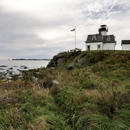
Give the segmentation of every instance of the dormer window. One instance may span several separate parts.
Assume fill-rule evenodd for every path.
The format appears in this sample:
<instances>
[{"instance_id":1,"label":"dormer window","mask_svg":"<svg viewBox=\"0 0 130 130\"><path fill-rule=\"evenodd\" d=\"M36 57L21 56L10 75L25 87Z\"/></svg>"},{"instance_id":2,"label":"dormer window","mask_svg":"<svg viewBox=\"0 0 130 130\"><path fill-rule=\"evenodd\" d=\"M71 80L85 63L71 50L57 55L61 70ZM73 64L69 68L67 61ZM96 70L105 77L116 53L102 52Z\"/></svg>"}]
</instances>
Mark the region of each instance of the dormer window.
<instances>
[{"instance_id":1,"label":"dormer window","mask_svg":"<svg viewBox=\"0 0 130 130\"><path fill-rule=\"evenodd\" d=\"M97 40L96 39L96 35L93 35L92 38L93 41Z\"/></svg>"},{"instance_id":2,"label":"dormer window","mask_svg":"<svg viewBox=\"0 0 130 130\"><path fill-rule=\"evenodd\" d=\"M111 40L109 35L108 37L107 35L107 41L110 41Z\"/></svg>"}]
</instances>

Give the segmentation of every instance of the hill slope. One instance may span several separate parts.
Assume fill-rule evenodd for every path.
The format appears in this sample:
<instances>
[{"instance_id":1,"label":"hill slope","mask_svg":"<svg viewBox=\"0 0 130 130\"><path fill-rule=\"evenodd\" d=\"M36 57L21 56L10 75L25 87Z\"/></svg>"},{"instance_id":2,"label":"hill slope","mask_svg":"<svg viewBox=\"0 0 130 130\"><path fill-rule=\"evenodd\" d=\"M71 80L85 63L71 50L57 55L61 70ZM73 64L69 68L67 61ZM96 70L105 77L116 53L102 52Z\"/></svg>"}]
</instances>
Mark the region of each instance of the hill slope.
<instances>
[{"instance_id":1,"label":"hill slope","mask_svg":"<svg viewBox=\"0 0 130 130\"><path fill-rule=\"evenodd\" d=\"M18 129L41 130L104 130L130 130L130 77L130 52L118 51L92 51L90 52L67 52L56 55L48 65L46 69L43 68L34 71L30 71L26 73L21 81L8 83L0 82L1 97L0 102L0 129ZM36 79L34 82L34 78Z\"/></svg>"}]
</instances>

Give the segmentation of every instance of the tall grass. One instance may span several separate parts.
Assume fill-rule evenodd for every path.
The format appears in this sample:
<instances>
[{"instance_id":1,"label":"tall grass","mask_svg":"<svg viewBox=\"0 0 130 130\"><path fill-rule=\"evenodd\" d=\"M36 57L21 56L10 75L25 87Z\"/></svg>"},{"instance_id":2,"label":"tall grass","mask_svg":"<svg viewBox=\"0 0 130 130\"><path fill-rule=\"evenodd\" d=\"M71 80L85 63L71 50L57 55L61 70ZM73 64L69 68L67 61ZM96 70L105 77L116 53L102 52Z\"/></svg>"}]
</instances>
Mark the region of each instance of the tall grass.
<instances>
[{"instance_id":1,"label":"tall grass","mask_svg":"<svg viewBox=\"0 0 130 130\"><path fill-rule=\"evenodd\" d=\"M12 130L16 129L21 130L25 129L32 130L130 130L130 85L129 78L130 74L129 70L130 70L129 64L130 53L121 51L95 51L93 52L83 52L79 54L64 53L60 54L60 56L64 55L68 58L66 63L56 67L55 69L48 68L44 69L40 69L33 71L29 71L24 75L23 79L16 82L6 82L0 81L0 129L5 130ZM67 65L74 62L75 66L73 70L67 70ZM37 82L33 81L34 73L36 71L38 72L36 76ZM52 80L56 80L60 83L56 85L52 84Z\"/></svg>"}]
</instances>

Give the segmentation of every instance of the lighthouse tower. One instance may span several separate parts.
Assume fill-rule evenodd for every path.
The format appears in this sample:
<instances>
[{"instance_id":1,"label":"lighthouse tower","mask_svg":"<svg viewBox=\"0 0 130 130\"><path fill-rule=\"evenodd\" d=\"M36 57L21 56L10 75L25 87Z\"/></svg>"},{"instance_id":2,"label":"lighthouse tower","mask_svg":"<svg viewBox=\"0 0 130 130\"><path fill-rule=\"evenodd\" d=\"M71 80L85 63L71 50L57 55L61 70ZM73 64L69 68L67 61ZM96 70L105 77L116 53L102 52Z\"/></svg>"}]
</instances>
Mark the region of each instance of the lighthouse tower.
<instances>
[{"instance_id":1,"label":"lighthouse tower","mask_svg":"<svg viewBox=\"0 0 130 130\"><path fill-rule=\"evenodd\" d=\"M104 36L107 35L108 30L107 25L101 25L98 31L100 32L98 33Z\"/></svg>"}]
</instances>

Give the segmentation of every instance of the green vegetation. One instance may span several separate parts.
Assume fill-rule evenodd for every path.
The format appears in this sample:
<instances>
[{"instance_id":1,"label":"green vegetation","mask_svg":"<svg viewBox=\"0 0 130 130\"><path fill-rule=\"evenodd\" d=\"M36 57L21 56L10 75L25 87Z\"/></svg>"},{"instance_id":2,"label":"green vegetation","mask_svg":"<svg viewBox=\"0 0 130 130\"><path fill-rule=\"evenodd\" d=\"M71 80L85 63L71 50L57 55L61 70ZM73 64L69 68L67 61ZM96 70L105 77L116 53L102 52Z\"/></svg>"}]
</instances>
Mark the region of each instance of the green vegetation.
<instances>
[{"instance_id":1,"label":"green vegetation","mask_svg":"<svg viewBox=\"0 0 130 130\"><path fill-rule=\"evenodd\" d=\"M29 71L24 75L23 79L14 82L10 82L0 81L0 130L130 130L130 52L118 51L92 51L88 52L83 52L79 53L65 52L58 55L66 57L65 62L59 66L55 67L55 69L51 68L41 68L37 70ZM70 70L66 68L70 63L74 63L74 68ZM32 78L35 71L39 72L36 77L38 77L36 81ZM51 80L57 80L60 84L53 84Z\"/></svg>"}]
</instances>

